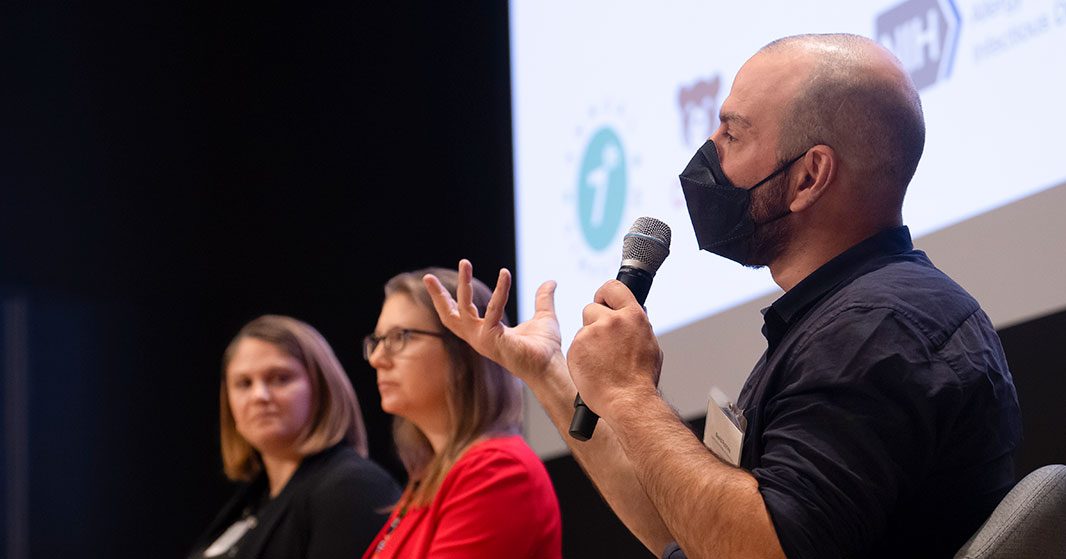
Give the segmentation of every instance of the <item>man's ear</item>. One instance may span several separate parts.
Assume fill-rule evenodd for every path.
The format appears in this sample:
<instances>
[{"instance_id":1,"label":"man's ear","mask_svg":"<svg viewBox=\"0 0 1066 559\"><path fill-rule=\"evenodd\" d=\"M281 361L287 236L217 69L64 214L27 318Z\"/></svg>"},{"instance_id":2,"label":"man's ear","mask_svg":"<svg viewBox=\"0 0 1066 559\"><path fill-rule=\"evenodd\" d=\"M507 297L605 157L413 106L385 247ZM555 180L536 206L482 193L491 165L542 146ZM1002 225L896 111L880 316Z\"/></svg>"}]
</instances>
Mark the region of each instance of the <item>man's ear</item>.
<instances>
[{"instance_id":1,"label":"man's ear","mask_svg":"<svg viewBox=\"0 0 1066 559\"><path fill-rule=\"evenodd\" d=\"M807 152L797 163L791 174L794 180L798 180L795 197L788 208L793 212L799 212L807 209L814 205L828 190L835 182L838 160L834 149L827 145L820 144L810 148Z\"/></svg>"}]
</instances>

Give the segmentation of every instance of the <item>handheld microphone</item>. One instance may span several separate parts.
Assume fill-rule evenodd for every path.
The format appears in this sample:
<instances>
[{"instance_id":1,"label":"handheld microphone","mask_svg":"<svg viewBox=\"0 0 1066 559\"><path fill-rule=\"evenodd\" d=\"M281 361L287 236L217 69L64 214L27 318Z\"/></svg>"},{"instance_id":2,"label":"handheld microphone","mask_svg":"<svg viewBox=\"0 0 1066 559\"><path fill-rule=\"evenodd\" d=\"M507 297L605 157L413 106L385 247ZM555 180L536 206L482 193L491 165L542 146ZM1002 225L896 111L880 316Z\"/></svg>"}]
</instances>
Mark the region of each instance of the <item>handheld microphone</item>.
<instances>
[{"instance_id":1,"label":"handheld microphone","mask_svg":"<svg viewBox=\"0 0 1066 559\"><path fill-rule=\"evenodd\" d=\"M649 217L641 217L636 220L623 240L622 260L617 278L630 289L639 304L643 306L648 294L655 274L668 255L671 238L671 232L669 226L659 220ZM575 409L569 431L570 436L581 441L588 441L592 436L599 417L586 406L578 393L574 403Z\"/></svg>"}]
</instances>

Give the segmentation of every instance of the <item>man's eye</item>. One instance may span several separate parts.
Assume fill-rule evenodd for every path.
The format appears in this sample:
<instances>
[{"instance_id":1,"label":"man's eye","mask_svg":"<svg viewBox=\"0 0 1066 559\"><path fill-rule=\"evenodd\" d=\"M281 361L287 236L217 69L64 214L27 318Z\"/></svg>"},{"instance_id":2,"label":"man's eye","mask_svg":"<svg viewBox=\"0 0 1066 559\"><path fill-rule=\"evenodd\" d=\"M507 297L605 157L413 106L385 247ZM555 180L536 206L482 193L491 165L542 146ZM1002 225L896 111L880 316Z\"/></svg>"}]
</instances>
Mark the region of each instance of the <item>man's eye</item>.
<instances>
[{"instance_id":1,"label":"man's eye","mask_svg":"<svg viewBox=\"0 0 1066 559\"><path fill-rule=\"evenodd\" d=\"M727 141L732 142L736 141L736 138L728 132L724 132L723 134L727 140Z\"/></svg>"}]
</instances>

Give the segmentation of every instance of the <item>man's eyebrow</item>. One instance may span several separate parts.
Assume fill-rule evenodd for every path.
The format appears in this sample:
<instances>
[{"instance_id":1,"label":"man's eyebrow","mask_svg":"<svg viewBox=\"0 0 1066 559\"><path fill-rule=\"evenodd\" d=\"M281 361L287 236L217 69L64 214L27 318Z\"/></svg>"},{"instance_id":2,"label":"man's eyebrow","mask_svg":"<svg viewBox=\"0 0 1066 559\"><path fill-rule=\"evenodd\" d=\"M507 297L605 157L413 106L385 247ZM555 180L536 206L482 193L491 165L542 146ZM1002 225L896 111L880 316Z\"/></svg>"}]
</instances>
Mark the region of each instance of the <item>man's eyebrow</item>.
<instances>
[{"instance_id":1,"label":"man's eyebrow","mask_svg":"<svg viewBox=\"0 0 1066 559\"><path fill-rule=\"evenodd\" d=\"M745 128L749 128L753 126L750 120L736 112L721 112L719 116L720 121L731 125L735 124Z\"/></svg>"}]
</instances>

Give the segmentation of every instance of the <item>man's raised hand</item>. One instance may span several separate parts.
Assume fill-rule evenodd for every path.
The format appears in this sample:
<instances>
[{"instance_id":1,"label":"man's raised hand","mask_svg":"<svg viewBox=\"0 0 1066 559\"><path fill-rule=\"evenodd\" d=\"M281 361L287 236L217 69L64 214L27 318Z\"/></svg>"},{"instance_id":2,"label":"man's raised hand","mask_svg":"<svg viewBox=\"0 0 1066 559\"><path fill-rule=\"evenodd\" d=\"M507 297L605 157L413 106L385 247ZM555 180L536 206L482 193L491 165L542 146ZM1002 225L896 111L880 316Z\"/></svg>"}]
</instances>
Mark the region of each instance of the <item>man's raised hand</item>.
<instances>
[{"instance_id":1,"label":"man's raised hand","mask_svg":"<svg viewBox=\"0 0 1066 559\"><path fill-rule=\"evenodd\" d=\"M483 318L479 313L471 298L472 263L464 259L459 262L457 296L455 300L434 275L428 274L422 279L443 324L480 353L498 363L528 383L535 380L551 367L562 367L565 371L565 360L561 351L561 338L554 306L555 281L548 281L541 285L536 292L534 317L514 327L507 326L502 320L511 284L511 273L505 269L500 270L497 282Z\"/></svg>"}]
</instances>

